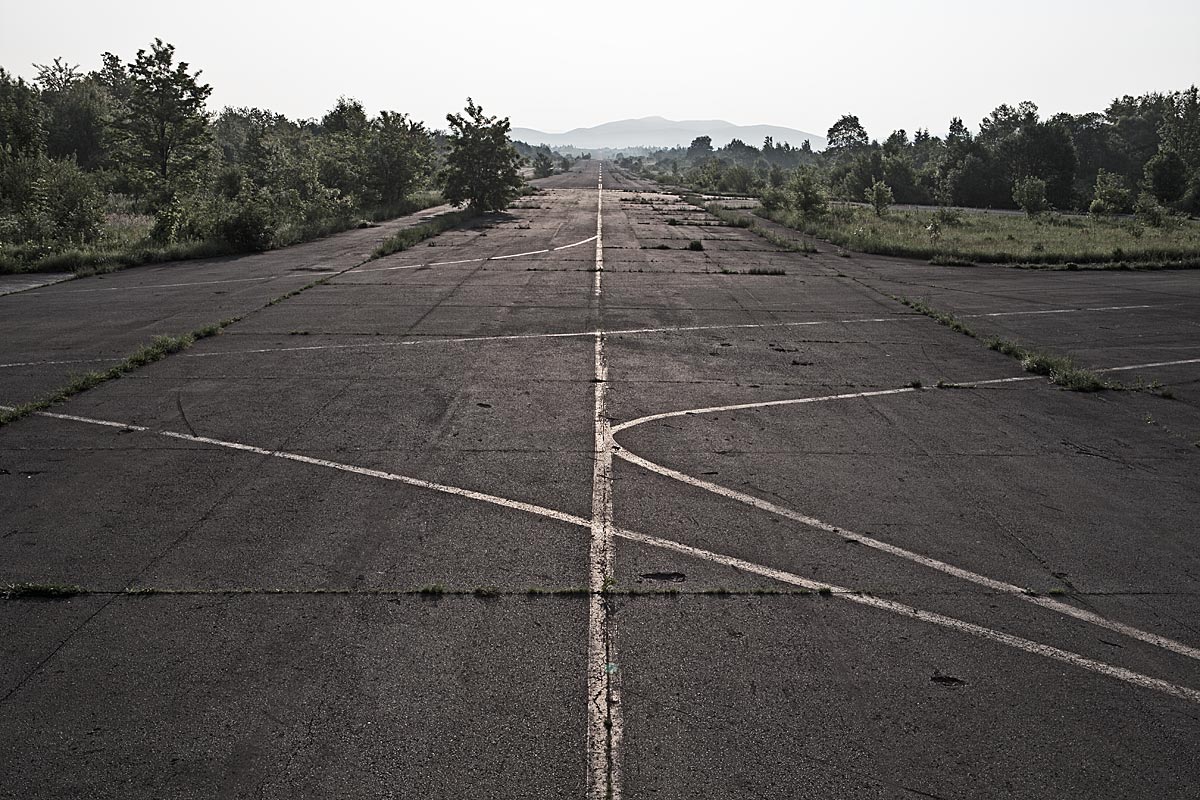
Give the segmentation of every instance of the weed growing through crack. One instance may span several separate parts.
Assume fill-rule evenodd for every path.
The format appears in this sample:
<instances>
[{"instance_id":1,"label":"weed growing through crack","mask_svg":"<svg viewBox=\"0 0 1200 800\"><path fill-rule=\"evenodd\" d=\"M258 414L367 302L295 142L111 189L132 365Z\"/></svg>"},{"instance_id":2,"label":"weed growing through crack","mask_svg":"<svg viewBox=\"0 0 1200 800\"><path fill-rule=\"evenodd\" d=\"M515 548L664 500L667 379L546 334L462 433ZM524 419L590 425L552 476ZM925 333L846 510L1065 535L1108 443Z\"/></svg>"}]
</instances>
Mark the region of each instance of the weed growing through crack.
<instances>
[{"instance_id":1,"label":"weed growing through crack","mask_svg":"<svg viewBox=\"0 0 1200 800\"><path fill-rule=\"evenodd\" d=\"M425 223L401 230L383 242L372 252L370 261L411 248L416 244L460 225L478 216L467 210L443 213Z\"/></svg>"},{"instance_id":2,"label":"weed growing through crack","mask_svg":"<svg viewBox=\"0 0 1200 800\"><path fill-rule=\"evenodd\" d=\"M65 599L87 593L85 589L77 585L68 584L16 583L7 585L0 589L0 594L10 599Z\"/></svg>"},{"instance_id":3,"label":"weed growing through crack","mask_svg":"<svg viewBox=\"0 0 1200 800\"><path fill-rule=\"evenodd\" d=\"M68 384L45 397L0 413L0 427L7 424L65 401L71 397L110 380L117 379L130 372L188 348L198 340L217 335L226 327L236 322L238 318L232 318L206 326L182 335L162 335L154 337L150 344L143 346L119 363L106 370L93 371L73 376Z\"/></svg>"}]
</instances>

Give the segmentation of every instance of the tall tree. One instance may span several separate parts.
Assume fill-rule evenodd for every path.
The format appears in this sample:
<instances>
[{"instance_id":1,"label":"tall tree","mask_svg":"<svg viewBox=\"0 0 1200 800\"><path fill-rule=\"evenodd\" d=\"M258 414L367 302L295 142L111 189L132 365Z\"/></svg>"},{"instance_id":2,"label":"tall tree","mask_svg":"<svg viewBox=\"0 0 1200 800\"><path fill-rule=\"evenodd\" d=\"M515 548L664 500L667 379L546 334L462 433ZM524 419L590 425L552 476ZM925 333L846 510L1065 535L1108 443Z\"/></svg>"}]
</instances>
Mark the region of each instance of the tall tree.
<instances>
[{"instance_id":1,"label":"tall tree","mask_svg":"<svg viewBox=\"0 0 1200 800\"><path fill-rule=\"evenodd\" d=\"M186 62L174 63L174 46L156 38L149 51L139 50L135 60L128 68L128 102L120 126L126 134L133 161L153 176L152 183L161 190L174 191L181 180L198 168L208 154L209 132L205 104L212 87L198 82L200 72L191 73Z\"/></svg>"},{"instance_id":2,"label":"tall tree","mask_svg":"<svg viewBox=\"0 0 1200 800\"><path fill-rule=\"evenodd\" d=\"M869 142L867 134L860 122L858 117L854 115L844 115L827 130L827 152L839 153L851 151L866 146Z\"/></svg>"},{"instance_id":3,"label":"tall tree","mask_svg":"<svg viewBox=\"0 0 1200 800\"><path fill-rule=\"evenodd\" d=\"M504 209L518 195L522 182L518 172L520 157L508 137L511 126L508 118L489 117L469 98L464 114L447 114L450 130L444 193L447 200L456 205L466 204L473 211L484 212Z\"/></svg>"}]
</instances>

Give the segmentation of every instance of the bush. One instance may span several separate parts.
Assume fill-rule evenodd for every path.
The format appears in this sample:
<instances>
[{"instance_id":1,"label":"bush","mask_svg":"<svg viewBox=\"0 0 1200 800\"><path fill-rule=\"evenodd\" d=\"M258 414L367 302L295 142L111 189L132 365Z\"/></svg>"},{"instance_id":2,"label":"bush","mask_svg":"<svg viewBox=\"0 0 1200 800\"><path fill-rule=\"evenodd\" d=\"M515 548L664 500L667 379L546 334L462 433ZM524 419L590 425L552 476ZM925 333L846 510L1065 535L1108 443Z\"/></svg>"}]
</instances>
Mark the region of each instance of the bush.
<instances>
[{"instance_id":1,"label":"bush","mask_svg":"<svg viewBox=\"0 0 1200 800\"><path fill-rule=\"evenodd\" d=\"M894 196L892 190L884 181L875 180L865 193L865 197L867 201L873 208L877 216L881 216L894 201Z\"/></svg>"},{"instance_id":2,"label":"bush","mask_svg":"<svg viewBox=\"0 0 1200 800\"><path fill-rule=\"evenodd\" d=\"M1037 177L1029 176L1015 182L1013 190L1013 200L1021 210L1031 217L1035 216L1047 210L1048 206L1046 198L1046 182Z\"/></svg>"},{"instance_id":3,"label":"bush","mask_svg":"<svg viewBox=\"0 0 1200 800\"><path fill-rule=\"evenodd\" d=\"M275 233L275 216L268 201L254 193L244 197L240 197L233 203L229 212L219 220L213 233L217 239L238 250L263 251L271 247Z\"/></svg>"},{"instance_id":4,"label":"bush","mask_svg":"<svg viewBox=\"0 0 1200 800\"><path fill-rule=\"evenodd\" d=\"M812 218L821 217L828 213L829 207L825 192L816 173L813 169L801 166L793 172L784 189L789 201L789 205L803 217Z\"/></svg>"},{"instance_id":5,"label":"bush","mask_svg":"<svg viewBox=\"0 0 1200 800\"><path fill-rule=\"evenodd\" d=\"M1089 212L1096 215L1115 214L1130 210L1130 193L1120 175L1100 169L1096 178L1094 199L1089 207Z\"/></svg>"},{"instance_id":6,"label":"bush","mask_svg":"<svg viewBox=\"0 0 1200 800\"><path fill-rule=\"evenodd\" d=\"M688 244L687 249L693 251L703 251L704 249L703 243L697 240L693 240Z\"/></svg>"},{"instance_id":7,"label":"bush","mask_svg":"<svg viewBox=\"0 0 1200 800\"><path fill-rule=\"evenodd\" d=\"M1141 192L1134 206L1134 212L1138 221L1147 226L1154 227L1161 227L1165 221L1166 213L1165 209L1159 204L1154 195L1148 192Z\"/></svg>"}]
</instances>

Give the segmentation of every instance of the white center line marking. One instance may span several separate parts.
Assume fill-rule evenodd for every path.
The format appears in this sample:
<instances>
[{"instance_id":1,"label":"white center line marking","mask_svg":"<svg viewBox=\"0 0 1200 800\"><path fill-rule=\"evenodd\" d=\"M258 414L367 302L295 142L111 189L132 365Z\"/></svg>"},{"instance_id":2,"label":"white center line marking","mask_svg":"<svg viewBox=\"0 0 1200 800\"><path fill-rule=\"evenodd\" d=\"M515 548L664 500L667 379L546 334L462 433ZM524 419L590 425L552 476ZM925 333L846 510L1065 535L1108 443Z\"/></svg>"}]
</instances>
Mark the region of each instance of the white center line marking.
<instances>
[{"instance_id":1,"label":"white center line marking","mask_svg":"<svg viewBox=\"0 0 1200 800\"><path fill-rule=\"evenodd\" d=\"M608 612L608 599L605 594L613 575L613 522L612 467L613 445L607 406L608 369L602 329L594 332L594 460L589 559L588 658L588 727L587 731L588 795L591 800L620 799L619 746L622 728L621 724L619 679L611 617ZM598 174L593 301L598 316L601 312L603 263L602 212L603 190L602 174Z\"/></svg>"}]
</instances>

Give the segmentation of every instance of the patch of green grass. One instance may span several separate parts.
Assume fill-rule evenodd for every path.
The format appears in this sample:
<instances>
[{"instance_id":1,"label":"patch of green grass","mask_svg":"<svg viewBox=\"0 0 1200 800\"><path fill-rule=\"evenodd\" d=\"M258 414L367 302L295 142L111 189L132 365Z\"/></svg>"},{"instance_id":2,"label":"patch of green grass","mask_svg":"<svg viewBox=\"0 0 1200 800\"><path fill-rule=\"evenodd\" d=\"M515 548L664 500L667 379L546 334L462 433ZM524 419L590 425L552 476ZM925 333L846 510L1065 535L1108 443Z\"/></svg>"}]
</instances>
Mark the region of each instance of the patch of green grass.
<instances>
[{"instance_id":1,"label":"patch of green grass","mask_svg":"<svg viewBox=\"0 0 1200 800\"><path fill-rule=\"evenodd\" d=\"M15 583L6 585L0 590L0 594L12 599L64 599L88 593L83 587L72 584Z\"/></svg>"},{"instance_id":2,"label":"patch of green grass","mask_svg":"<svg viewBox=\"0 0 1200 800\"><path fill-rule=\"evenodd\" d=\"M454 211L439 215L425 223L401 230L383 242L372 252L370 260L381 258L410 248L420 242L431 238L452 228L457 227L477 217L474 212L465 209L460 211Z\"/></svg>"},{"instance_id":3,"label":"patch of green grass","mask_svg":"<svg viewBox=\"0 0 1200 800\"><path fill-rule=\"evenodd\" d=\"M1078 268L1161 269L1200 268L1200 222L1172 215L1161 228L1142 228L1118 219L1095 216L1041 215L1035 218L970 211L957 212L957 224L933 224L938 212L895 210L880 218L867 207L851 204L832 204L829 213L817 219L786 210L755 211L764 218L855 251L924 259L942 259L944 263L1001 263L1015 266L1068 269L1072 263Z\"/></svg>"},{"instance_id":4,"label":"patch of green grass","mask_svg":"<svg viewBox=\"0 0 1200 800\"><path fill-rule=\"evenodd\" d=\"M687 250L694 251L702 251L705 249L702 242L698 240L692 240L686 247Z\"/></svg>"},{"instance_id":5,"label":"patch of green grass","mask_svg":"<svg viewBox=\"0 0 1200 800\"><path fill-rule=\"evenodd\" d=\"M909 382L908 386L913 389L920 389L924 386L921 380L913 380Z\"/></svg>"},{"instance_id":6,"label":"patch of green grass","mask_svg":"<svg viewBox=\"0 0 1200 800\"><path fill-rule=\"evenodd\" d=\"M417 594L429 596L439 596L445 594L447 590L445 586L441 584L432 584L420 588L416 590Z\"/></svg>"}]
</instances>

